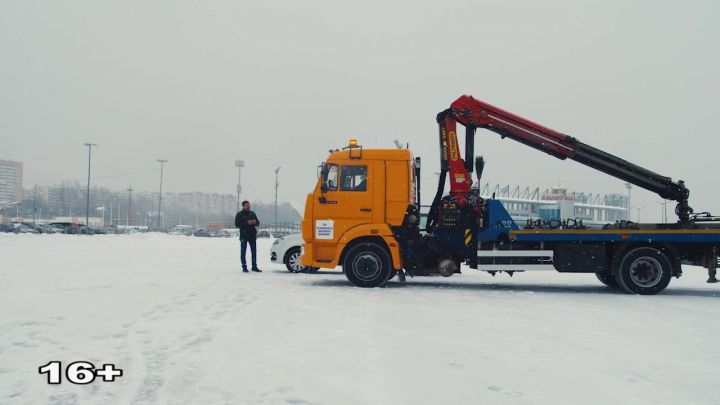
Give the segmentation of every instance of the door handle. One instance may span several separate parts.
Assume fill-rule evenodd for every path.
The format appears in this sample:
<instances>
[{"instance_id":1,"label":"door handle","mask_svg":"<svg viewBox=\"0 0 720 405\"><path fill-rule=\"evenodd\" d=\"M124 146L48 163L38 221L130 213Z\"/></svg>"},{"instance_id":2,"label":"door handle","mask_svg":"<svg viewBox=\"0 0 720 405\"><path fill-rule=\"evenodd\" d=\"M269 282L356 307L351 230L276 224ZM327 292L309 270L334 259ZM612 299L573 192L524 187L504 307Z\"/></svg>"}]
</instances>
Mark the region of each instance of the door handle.
<instances>
[{"instance_id":1,"label":"door handle","mask_svg":"<svg viewBox=\"0 0 720 405\"><path fill-rule=\"evenodd\" d=\"M360 208L360 211L367 212L371 212L371 208Z\"/></svg>"}]
</instances>

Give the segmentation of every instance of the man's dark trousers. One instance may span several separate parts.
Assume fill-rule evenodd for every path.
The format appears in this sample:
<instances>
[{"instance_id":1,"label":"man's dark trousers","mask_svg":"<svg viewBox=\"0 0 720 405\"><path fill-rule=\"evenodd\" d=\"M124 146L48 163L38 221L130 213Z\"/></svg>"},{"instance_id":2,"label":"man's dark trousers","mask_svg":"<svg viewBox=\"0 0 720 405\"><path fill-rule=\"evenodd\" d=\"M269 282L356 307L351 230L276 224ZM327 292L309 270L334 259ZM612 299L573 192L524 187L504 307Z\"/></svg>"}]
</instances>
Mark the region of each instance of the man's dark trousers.
<instances>
[{"instance_id":1,"label":"man's dark trousers","mask_svg":"<svg viewBox=\"0 0 720 405\"><path fill-rule=\"evenodd\" d=\"M252 269L256 269L257 267L256 254L257 256L256 245L256 238L250 239L241 239L241 263L243 269L247 269L246 257L247 245L250 245L252 264Z\"/></svg>"}]
</instances>

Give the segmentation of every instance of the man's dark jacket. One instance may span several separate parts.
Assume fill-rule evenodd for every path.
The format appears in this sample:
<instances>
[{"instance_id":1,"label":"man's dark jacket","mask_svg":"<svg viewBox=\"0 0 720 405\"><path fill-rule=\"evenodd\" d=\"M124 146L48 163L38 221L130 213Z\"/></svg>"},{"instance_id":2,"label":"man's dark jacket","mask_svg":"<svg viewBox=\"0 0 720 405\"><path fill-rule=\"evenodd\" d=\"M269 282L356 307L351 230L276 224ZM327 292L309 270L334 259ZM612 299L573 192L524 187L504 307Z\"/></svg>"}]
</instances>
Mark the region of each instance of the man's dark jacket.
<instances>
[{"instance_id":1,"label":"man's dark jacket","mask_svg":"<svg viewBox=\"0 0 720 405\"><path fill-rule=\"evenodd\" d=\"M256 239L257 232L256 228L260 223L255 213L251 210L241 210L236 214L235 221L235 226L240 229L240 239L245 240L252 240ZM253 225L247 224L249 220L253 220L258 221Z\"/></svg>"}]
</instances>

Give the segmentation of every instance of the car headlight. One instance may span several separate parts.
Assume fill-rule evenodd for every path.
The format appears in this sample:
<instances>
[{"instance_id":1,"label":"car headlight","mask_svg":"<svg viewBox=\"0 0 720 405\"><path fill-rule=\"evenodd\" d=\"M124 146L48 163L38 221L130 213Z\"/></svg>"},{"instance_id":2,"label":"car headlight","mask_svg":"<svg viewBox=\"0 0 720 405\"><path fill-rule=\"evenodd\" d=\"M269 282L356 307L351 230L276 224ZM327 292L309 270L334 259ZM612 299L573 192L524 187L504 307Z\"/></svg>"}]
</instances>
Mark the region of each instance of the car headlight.
<instances>
[{"instance_id":1,"label":"car headlight","mask_svg":"<svg viewBox=\"0 0 720 405\"><path fill-rule=\"evenodd\" d=\"M280 243L280 239L275 239L273 243L273 247L275 245L278 245Z\"/></svg>"}]
</instances>

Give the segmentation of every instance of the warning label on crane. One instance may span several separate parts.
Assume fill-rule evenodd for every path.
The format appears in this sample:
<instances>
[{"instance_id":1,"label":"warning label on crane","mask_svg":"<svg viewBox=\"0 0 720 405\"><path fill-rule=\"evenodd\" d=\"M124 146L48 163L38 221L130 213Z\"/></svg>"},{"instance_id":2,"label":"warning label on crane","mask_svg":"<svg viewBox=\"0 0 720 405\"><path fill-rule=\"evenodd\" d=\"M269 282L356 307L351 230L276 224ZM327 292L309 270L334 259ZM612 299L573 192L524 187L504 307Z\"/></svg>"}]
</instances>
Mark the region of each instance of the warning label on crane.
<instances>
[{"instance_id":1,"label":"warning label on crane","mask_svg":"<svg viewBox=\"0 0 720 405\"><path fill-rule=\"evenodd\" d=\"M315 229L315 239L330 240L334 238L334 220L316 220Z\"/></svg>"},{"instance_id":2,"label":"warning label on crane","mask_svg":"<svg viewBox=\"0 0 720 405\"><path fill-rule=\"evenodd\" d=\"M457 139L456 134L453 130L449 133L448 140L448 147L450 155L450 160L454 161L458 160L457 145Z\"/></svg>"}]
</instances>

